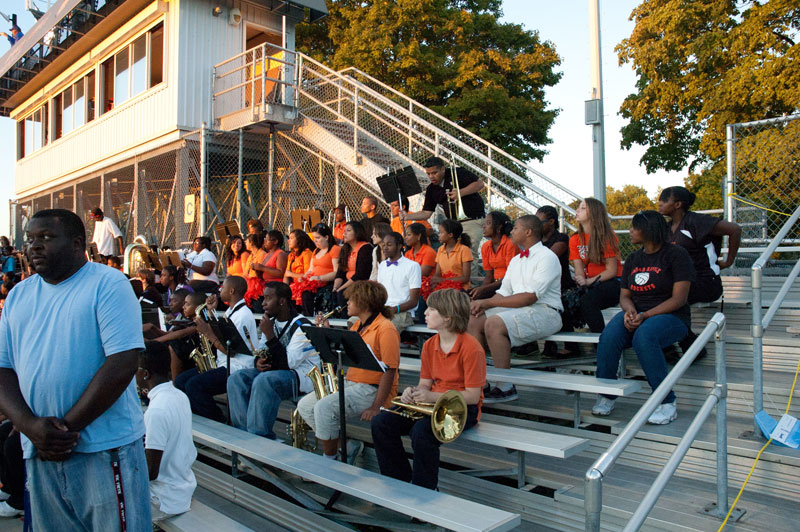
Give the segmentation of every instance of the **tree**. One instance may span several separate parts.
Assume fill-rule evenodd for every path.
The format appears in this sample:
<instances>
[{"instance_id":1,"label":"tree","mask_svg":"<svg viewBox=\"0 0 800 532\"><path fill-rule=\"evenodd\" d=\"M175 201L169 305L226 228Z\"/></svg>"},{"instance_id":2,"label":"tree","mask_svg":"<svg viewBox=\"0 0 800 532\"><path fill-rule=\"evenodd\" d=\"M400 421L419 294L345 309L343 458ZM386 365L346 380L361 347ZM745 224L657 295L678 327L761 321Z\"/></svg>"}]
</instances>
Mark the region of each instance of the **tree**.
<instances>
[{"instance_id":1,"label":"tree","mask_svg":"<svg viewBox=\"0 0 800 532\"><path fill-rule=\"evenodd\" d=\"M560 81L561 73L553 70L561 63L552 43L540 40L538 32L525 30L520 24L499 23L501 0L399 0L391 2L375 0L328 0L329 15L316 23L297 25L297 48L337 70L353 66L382 81L523 160L541 159L547 151L540 147L550 142L547 133L559 111L548 108L544 90Z\"/></svg>"},{"instance_id":2,"label":"tree","mask_svg":"<svg viewBox=\"0 0 800 532\"><path fill-rule=\"evenodd\" d=\"M694 204L691 210L702 210L719 209L723 208L723 193L722 186L726 173L725 163L720 162L708 168L703 169L698 173L691 173L684 179L685 187L697 196Z\"/></svg>"},{"instance_id":3,"label":"tree","mask_svg":"<svg viewBox=\"0 0 800 532\"><path fill-rule=\"evenodd\" d=\"M652 210L656 208L654 201L647 196L647 191L642 187L629 184L618 190L610 186L606 187L606 205L608 213L615 216L624 215L631 215L636 213L641 210Z\"/></svg>"},{"instance_id":4,"label":"tree","mask_svg":"<svg viewBox=\"0 0 800 532\"><path fill-rule=\"evenodd\" d=\"M627 149L636 143L647 148L641 160L649 173L658 169L679 170L687 166L692 170L698 165L711 166L725 157L725 124L786 115L797 111L800 105L800 47L794 40L800 27L800 7L797 0L780 0L743 2L735 0L645 0L630 14L636 25L631 35L616 47L620 63L632 63L638 77L635 94L628 95L619 112L629 123L622 128L622 146Z\"/></svg>"}]
</instances>

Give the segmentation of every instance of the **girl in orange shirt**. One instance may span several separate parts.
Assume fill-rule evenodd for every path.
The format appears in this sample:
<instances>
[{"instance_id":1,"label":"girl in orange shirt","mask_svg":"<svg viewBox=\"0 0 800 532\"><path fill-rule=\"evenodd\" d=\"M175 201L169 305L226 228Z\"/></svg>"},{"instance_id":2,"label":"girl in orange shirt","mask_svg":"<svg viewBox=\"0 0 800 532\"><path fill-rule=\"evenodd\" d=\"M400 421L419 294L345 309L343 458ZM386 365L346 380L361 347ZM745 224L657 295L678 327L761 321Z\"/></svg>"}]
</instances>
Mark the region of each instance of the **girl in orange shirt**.
<instances>
[{"instance_id":1,"label":"girl in orange shirt","mask_svg":"<svg viewBox=\"0 0 800 532\"><path fill-rule=\"evenodd\" d=\"M482 266L486 273L481 285L472 289L469 293L472 299L485 299L493 296L501 284L508 266L512 258L520 252L519 248L509 238L513 225L508 215L500 211L492 211L485 217L483 229L483 236L489 239L481 248Z\"/></svg>"},{"instance_id":2,"label":"girl in orange shirt","mask_svg":"<svg viewBox=\"0 0 800 532\"><path fill-rule=\"evenodd\" d=\"M332 299L330 283L334 280L339 263L340 248L336 244L331 230L324 222L314 226L312 230L312 237L316 246L316 250L310 262L309 268L304 276L291 285L293 297L296 302L300 299L304 315L309 316L315 315L315 301L318 294L325 298Z\"/></svg>"},{"instance_id":3,"label":"girl in orange shirt","mask_svg":"<svg viewBox=\"0 0 800 532\"><path fill-rule=\"evenodd\" d=\"M571 237L569 242L570 252L569 258L574 268L576 285L588 288L580 299L580 308L582 316L592 332L601 333L606 325L601 310L619 305L620 291L620 277L622 273L622 265L620 260L618 239L613 230L604 204L598 200L590 197L583 200L576 211L576 220L578 224L578 232Z\"/></svg>"},{"instance_id":4,"label":"girl in orange shirt","mask_svg":"<svg viewBox=\"0 0 800 532\"><path fill-rule=\"evenodd\" d=\"M267 234L264 243L264 250L267 254L261 266L257 268L262 271L262 276L265 282L283 282L283 278L287 267L288 255L282 248L283 244L283 235L280 231L274 230L270 230Z\"/></svg>"},{"instance_id":5,"label":"girl in orange shirt","mask_svg":"<svg viewBox=\"0 0 800 532\"><path fill-rule=\"evenodd\" d=\"M245 244L249 255L244 263L243 274L247 281L248 287L245 297L245 303L257 312L261 310L261 299L263 298L264 282L259 272L252 265L262 263L266 254L262 248L263 244L263 237L261 233L254 234L249 234L245 240Z\"/></svg>"},{"instance_id":6,"label":"girl in orange shirt","mask_svg":"<svg viewBox=\"0 0 800 532\"><path fill-rule=\"evenodd\" d=\"M418 263L421 268L422 282L420 292L420 297L415 316L416 323L424 323L424 313L427 307L426 301L431 291L430 281L436 266L436 251L429 245L427 233L427 228L422 224L416 222L407 226L405 232L405 242L408 250L405 254L405 257Z\"/></svg>"},{"instance_id":7,"label":"girl in orange shirt","mask_svg":"<svg viewBox=\"0 0 800 532\"><path fill-rule=\"evenodd\" d=\"M226 271L228 275L234 275L244 277L244 266L250 254L246 251L244 241L240 235L233 235L229 240L226 246L224 254L226 261L227 269Z\"/></svg>"},{"instance_id":8,"label":"girl in orange shirt","mask_svg":"<svg viewBox=\"0 0 800 532\"><path fill-rule=\"evenodd\" d=\"M291 232L288 237L288 246L290 251L287 262L287 267L283 280L286 284L290 284L297 279L303 277L308 270L314 253L314 244L310 237L300 229L296 229Z\"/></svg>"},{"instance_id":9,"label":"girl in orange shirt","mask_svg":"<svg viewBox=\"0 0 800 532\"><path fill-rule=\"evenodd\" d=\"M454 288L468 290L470 286L470 270L473 257L470 247L471 243L470 236L464 233L461 223L448 219L439 224L439 240L442 244L437 253L436 262L436 268L430 283L433 291L448 288Z\"/></svg>"}]
</instances>

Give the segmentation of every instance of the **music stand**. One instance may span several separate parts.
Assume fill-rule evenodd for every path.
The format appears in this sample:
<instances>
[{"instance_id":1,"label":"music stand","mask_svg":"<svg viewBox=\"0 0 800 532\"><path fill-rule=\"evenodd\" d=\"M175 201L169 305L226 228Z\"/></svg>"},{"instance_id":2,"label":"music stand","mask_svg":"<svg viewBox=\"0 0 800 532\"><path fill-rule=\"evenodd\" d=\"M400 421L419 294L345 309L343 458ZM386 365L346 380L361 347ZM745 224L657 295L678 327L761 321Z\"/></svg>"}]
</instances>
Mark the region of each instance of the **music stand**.
<instances>
[{"instance_id":1,"label":"music stand","mask_svg":"<svg viewBox=\"0 0 800 532\"><path fill-rule=\"evenodd\" d=\"M177 268L182 267L179 254L175 251L162 251L158 256L163 268L163 265L171 265Z\"/></svg>"},{"instance_id":2,"label":"music stand","mask_svg":"<svg viewBox=\"0 0 800 532\"><path fill-rule=\"evenodd\" d=\"M413 169L410 165L406 167L386 174L377 178L377 182L383 196L387 203L397 200L402 209L402 197L409 198L422 192L421 188Z\"/></svg>"},{"instance_id":3,"label":"music stand","mask_svg":"<svg viewBox=\"0 0 800 532\"><path fill-rule=\"evenodd\" d=\"M218 241L224 246L229 238L233 236L242 235L238 223L234 220L232 220L221 224L215 224L214 229Z\"/></svg>"},{"instance_id":4,"label":"music stand","mask_svg":"<svg viewBox=\"0 0 800 532\"><path fill-rule=\"evenodd\" d=\"M357 332L353 331L313 326L303 326L302 329L324 362L335 364L337 368L339 393L340 437L341 459L344 463L347 459L344 384L344 366L380 372L385 372L384 368Z\"/></svg>"},{"instance_id":5,"label":"music stand","mask_svg":"<svg viewBox=\"0 0 800 532\"><path fill-rule=\"evenodd\" d=\"M88 245L88 255L91 262L101 263L102 262L97 245L97 244L93 242Z\"/></svg>"},{"instance_id":6,"label":"music stand","mask_svg":"<svg viewBox=\"0 0 800 532\"><path fill-rule=\"evenodd\" d=\"M230 375L230 360L232 351L239 353L253 356L254 354L240 333L236 326L229 318L223 317L219 318L213 318L206 321L212 329L217 338L226 345L228 368L227 366L228 378Z\"/></svg>"}]
</instances>

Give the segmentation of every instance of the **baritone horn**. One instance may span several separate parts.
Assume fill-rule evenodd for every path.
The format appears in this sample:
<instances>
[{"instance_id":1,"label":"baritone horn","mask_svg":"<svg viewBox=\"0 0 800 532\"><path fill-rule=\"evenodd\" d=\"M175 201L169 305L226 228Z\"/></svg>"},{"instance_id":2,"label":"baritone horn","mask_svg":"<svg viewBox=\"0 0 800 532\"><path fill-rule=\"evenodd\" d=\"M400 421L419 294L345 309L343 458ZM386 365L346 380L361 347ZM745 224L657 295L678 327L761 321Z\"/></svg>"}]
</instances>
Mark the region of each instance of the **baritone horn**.
<instances>
[{"instance_id":1,"label":"baritone horn","mask_svg":"<svg viewBox=\"0 0 800 532\"><path fill-rule=\"evenodd\" d=\"M338 383L333 364L328 363L324 363L322 372L316 364L306 375L311 379L317 400L319 400L328 395L338 392ZM315 451L316 445L308 443L308 434L310 427L302 417L297 409L292 412L290 424L287 428L288 435L292 441L292 447Z\"/></svg>"},{"instance_id":2,"label":"baritone horn","mask_svg":"<svg viewBox=\"0 0 800 532\"><path fill-rule=\"evenodd\" d=\"M382 410L415 420L419 420L426 416L430 416L431 427L433 435L442 443L449 443L458 438L464 429L467 418L467 405L461 393L455 390L448 390L434 403L405 403L401 401L401 396L397 396L392 400L393 408L388 409L381 407Z\"/></svg>"},{"instance_id":3,"label":"baritone horn","mask_svg":"<svg viewBox=\"0 0 800 532\"><path fill-rule=\"evenodd\" d=\"M191 352L189 356L195 363L199 373L203 373L217 368L215 351L209 339L201 334L198 334L200 341L200 345ZM199 305L195 311L197 316L204 318L204 312L206 308L206 304Z\"/></svg>"}]
</instances>

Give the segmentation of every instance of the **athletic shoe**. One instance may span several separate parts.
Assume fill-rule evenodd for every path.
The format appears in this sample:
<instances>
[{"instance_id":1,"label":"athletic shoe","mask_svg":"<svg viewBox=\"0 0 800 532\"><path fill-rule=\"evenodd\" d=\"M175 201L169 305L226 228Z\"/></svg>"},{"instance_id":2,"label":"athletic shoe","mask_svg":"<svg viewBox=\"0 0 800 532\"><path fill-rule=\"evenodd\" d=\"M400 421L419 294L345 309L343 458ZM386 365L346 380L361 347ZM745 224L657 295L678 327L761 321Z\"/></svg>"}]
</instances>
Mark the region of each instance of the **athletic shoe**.
<instances>
[{"instance_id":1,"label":"athletic shoe","mask_svg":"<svg viewBox=\"0 0 800 532\"><path fill-rule=\"evenodd\" d=\"M17 517L23 515L23 510L18 510L12 507L6 502L2 501L0 504L0 517Z\"/></svg>"},{"instance_id":2,"label":"athletic shoe","mask_svg":"<svg viewBox=\"0 0 800 532\"><path fill-rule=\"evenodd\" d=\"M353 465L357 457L360 455L364 448L364 443L359 440L348 440L347 445L347 464Z\"/></svg>"},{"instance_id":3,"label":"athletic shoe","mask_svg":"<svg viewBox=\"0 0 800 532\"><path fill-rule=\"evenodd\" d=\"M592 408L592 414L600 416L606 416L610 415L614 408L615 404L615 400L606 398L602 396L599 396L595 404Z\"/></svg>"},{"instance_id":4,"label":"athletic shoe","mask_svg":"<svg viewBox=\"0 0 800 532\"><path fill-rule=\"evenodd\" d=\"M518 395L515 387L513 384L508 391L503 391L496 387L492 387L490 391L484 395L483 403L490 404L513 401L518 399Z\"/></svg>"},{"instance_id":5,"label":"athletic shoe","mask_svg":"<svg viewBox=\"0 0 800 532\"><path fill-rule=\"evenodd\" d=\"M677 417L676 402L670 403L662 403L653 413L648 419L649 424L664 425L674 421Z\"/></svg>"},{"instance_id":6,"label":"athletic shoe","mask_svg":"<svg viewBox=\"0 0 800 532\"><path fill-rule=\"evenodd\" d=\"M11 496L11 495L1 490L0 491L0 501L4 501L8 500Z\"/></svg>"}]
</instances>

